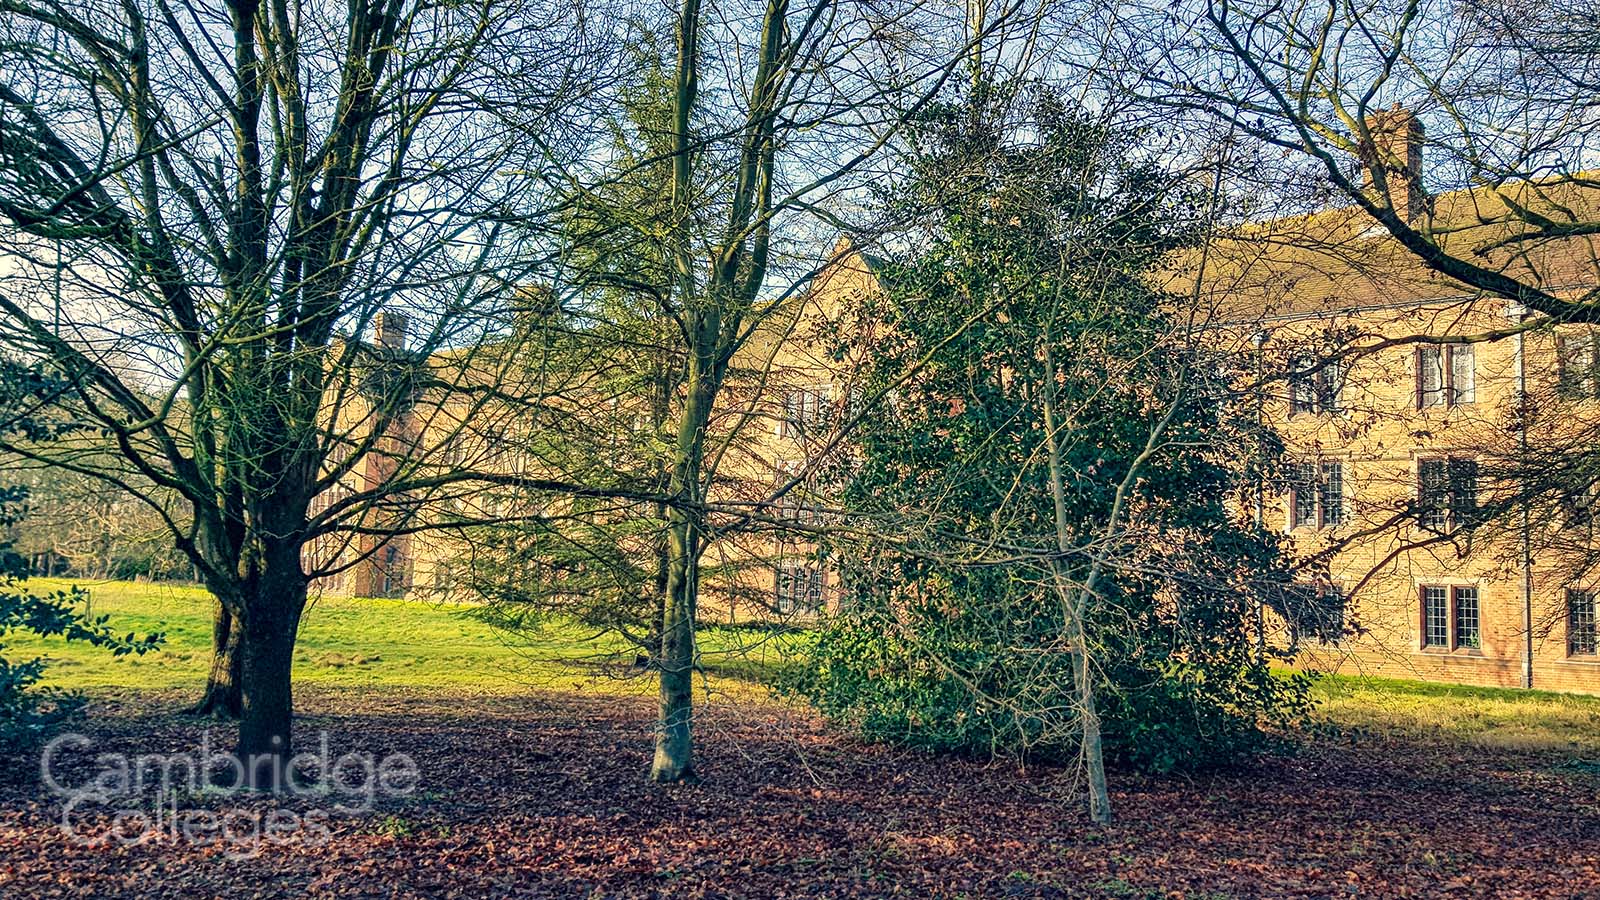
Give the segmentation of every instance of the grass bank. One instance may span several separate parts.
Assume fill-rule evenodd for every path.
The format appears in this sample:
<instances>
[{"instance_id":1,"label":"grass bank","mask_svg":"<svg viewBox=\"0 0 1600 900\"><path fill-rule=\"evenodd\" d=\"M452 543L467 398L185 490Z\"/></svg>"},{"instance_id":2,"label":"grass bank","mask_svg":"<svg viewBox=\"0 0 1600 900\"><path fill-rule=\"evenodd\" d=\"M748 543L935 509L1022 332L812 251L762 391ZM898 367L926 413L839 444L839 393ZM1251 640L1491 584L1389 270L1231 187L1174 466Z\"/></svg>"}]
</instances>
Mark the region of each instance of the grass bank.
<instances>
[{"instance_id":1,"label":"grass bank","mask_svg":"<svg viewBox=\"0 0 1600 900\"><path fill-rule=\"evenodd\" d=\"M1345 676L1324 676L1314 684L1321 714L1337 726L1400 736L1434 738L1497 749L1566 751L1594 755L1600 754L1600 698L1580 695Z\"/></svg>"},{"instance_id":2,"label":"grass bank","mask_svg":"<svg viewBox=\"0 0 1600 900\"><path fill-rule=\"evenodd\" d=\"M616 663L629 657L621 640L570 624L549 626L532 636L509 635L478 619L472 605L348 597L314 596L303 618L296 650L294 675L297 684L381 688L435 688L499 691L535 686L563 689L592 688L637 691L643 683ZM92 647L19 633L6 638L6 655L12 659L42 656L49 662L45 684L71 689L113 688L155 690L195 689L204 682L210 654L211 600L202 588L178 585L33 579L27 586L42 593L76 584L88 590L90 614L108 616L109 625L119 632L164 632L167 641L159 651L140 657L115 658ZM775 637L759 631L713 628L702 631L703 651L715 685L728 691L761 690L756 684L780 661Z\"/></svg>"}]
</instances>

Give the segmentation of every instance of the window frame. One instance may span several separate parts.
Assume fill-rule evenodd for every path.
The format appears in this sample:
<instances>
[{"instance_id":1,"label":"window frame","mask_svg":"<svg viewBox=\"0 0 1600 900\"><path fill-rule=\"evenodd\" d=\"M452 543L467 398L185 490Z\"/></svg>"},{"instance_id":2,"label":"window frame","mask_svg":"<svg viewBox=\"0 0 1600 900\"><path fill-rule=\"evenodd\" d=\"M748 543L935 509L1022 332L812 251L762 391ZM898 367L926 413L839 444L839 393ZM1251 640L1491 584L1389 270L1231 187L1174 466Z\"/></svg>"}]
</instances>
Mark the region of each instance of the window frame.
<instances>
[{"instance_id":1,"label":"window frame","mask_svg":"<svg viewBox=\"0 0 1600 900\"><path fill-rule=\"evenodd\" d=\"M780 559L774 567L774 591L773 610L780 614L804 613L819 614L824 608L826 596L826 572L820 564L814 561L791 559Z\"/></svg>"},{"instance_id":2,"label":"window frame","mask_svg":"<svg viewBox=\"0 0 1600 900\"><path fill-rule=\"evenodd\" d=\"M799 477L798 483L778 498L774 506L775 518L798 525L818 525L822 520L822 514L809 503L814 493L815 473L807 471L807 463L796 460L779 460L775 465L773 488L774 492Z\"/></svg>"},{"instance_id":3,"label":"window frame","mask_svg":"<svg viewBox=\"0 0 1600 900\"><path fill-rule=\"evenodd\" d=\"M1344 460L1335 458L1324 458L1318 461L1318 473L1319 477L1317 499L1319 529L1336 528L1343 525L1347 521L1344 482ZM1336 510L1336 515L1329 516L1330 510ZM1330 504L1329 497L1336 501ZM1334 476L1329 478L1331 470Z\"/></svg>"},{"instance_id":4,"label":"window frame","mask_svg":"<svg viewBox=\"0 0 1600 900\"><path fill-rule=\"evenodd\" d=\"M1346 635L1346 625L1348 617L1349 599L1341 583L1318 580L1318 582L1295 582L1291 589L1303 592L1308 601L1299 610L1292 610L1286 607L1284 619L1289 632L1291 644L1296 646L1308 637L1313 638L1320 646L1339 646ZM1317 614L1311 621L1288 613L1304 612L1308 609L1321 613L1327 613L1326 617Z\"/></svg>"},{"instance_id":5,"label":"window frame","mask_svg":"<svg viewBox=\"0 0 1600 900\"><path fill-rule=\"evenodd\" d=\"M1418 410L1441 408L1448 409L1476 403L1476 368L1475 349L1472 343L1427 343L1417 345L1414 352L1414 407ZM1431 390L1424 387L1425 359L1431 355L1434 361L1430 368L1434 368L1438 375L1438 386ZM1459 383L1458 370L1461 366L1460 358L1467 359L1465 385ZM1429 399L1436 393L1438 400Z\"/></svg>"},{"instance_id":6,"label":"window frame","mask_svg":"<svg viewBox=\"0 0 1600 900\"><path fill-rule=\"evenodd\" d=\"M1482 650L1482 612L1481 595L1477 586L1452 585L1449 592L1451 612L1451 650ZM1466 594L1471 594L1471 630L1470 644L1463 636L1464 627L1463 600Z\"/></svg>"},{"instance_id":7,"label":"window frame","mask_svg":"<svg viewBox=\"0 0 1600 900\"><path fill-rule=\"evenodd\" d=\"M1423 650L1449 650L1451 643L1451 613L1448 587L1441 585L1419 585L1419 596L1421 611L1421 640L1420 645ZM1433 603L1441 604L1437 616L1433 615ZM1441 632L1433 627L1436 621L1442 628ZM1431 592L1437 592L1437 597L1431 596Z\"/></svg>"},{"instance_id":8,"label":"window frame","mask_svg":"<svg viewBox=\"0 0 1600 900\"><path fill-rule=\"evenodd\" d=\"M1581 334L1569 336L1556 335L1557 395L1565 399L1600 399L1600 329L1591 329ZM1586 360L1585 371L1579 376L1574 376L1572 363L1580 347Z\"/></svg>"},{"instance_id":9,"label":"window frame","mask_svg":"<svg viewBox=\"0 0 1600 900\"><path fill-rule=\"evenodd\" d=\"M1563 508L1563 520L1567 528L1583 527L1594 523L1600 510L1600 477L1586 484L1580 491L1567 490L1562 492L1561 501Z\"/></svg>"},{"instance_id":10,"label":"window frame","mask_svg":"<svg viewBox=\"0 0 1600 900\"><path fill-rule=\"evenodd\" d=\"M829 425L834 415L835 389L831 382L819 382L786 389L783 394L783 411L778 423L778 437L798 439L825 430Z\"/></svg>"},{"instance_id":11,"label":"window frame","mask_svg":"<svg viewBox=\"0 0 1600 900\"><path fill-rule=\"evenodd\" d=\"M1293 375L1289 379L1289 416L1304 415L1337 415L1343 413L1342 396L1344 381L1344 364L1342 359L1328 360L1319 365L1312 357L1302 357L1296 360L1294 367L1316 370Z\"/></svg>"},{"instance_id":12,"label":"window frame","mask_svg":"<svg viewBox=\"0 0 1600 900\"><path fill-rule=\"evenodd\" d=\"M1339 457L1318 457L1292 462L1293 472L1289 481L1288 512L1290 531L1305 529L1319 531L1340 527L1348 521L1345 487L1344 459ZM1330 491L1330 470L1337 470L1338 494ZM1306 493L1310 494L1309 516L1301 517L1301 505ZM1328 514L1331 509L1337 509L1336 515L1330 518ZM1329 504L1330 497L1337 497L1337 504Z\"/></svg>"},{"instance_id":13,"label":"window frame","mask_svg":"<svg viewBox=\"0 0 1600 900\"><path fill-rule=\"evenodd\" d=\"M1418 647L1424 653L1452 653L1481 654L1483 649L1483 617L1482 588L1477 584L1422 583L1417 585L1419 638ZM1470 636L1465 627L1467 602L1470 597ZM1438 616L1431 615L1430 605L1438 604ZM1442 626L1435 630L1434 625Z\"/></svg>"},{"instance_id":14,"label":"window frame","mask_svg":"<svg viewBox=\"0 0 1600 900\"><path fill-rule=\"evenodd\" d=\"M1566 633L1566 654L1568 658L1600 658L1600 609L1596 609L1600 601L1600 597L1596 591L1573 588L1566 588L1564 594L1566 608L1564 614ZM1574 629L1580 598L1582 603L1587 606L1588 634L1586 649L1579 649Z\"/></svg>"},{"instance_id":15,"label":"window frame","mask_svg":"<svg viewBox=\"0 0 1600 900\"><path fill-rule=\"evenodd\" d=\"M403 582L396 570L401 555L398 547L391 542L385 544L381 552L380 573L380 595L388 598Z\"/></svg>"},{"instance_id":16,"label":"window frame","mask_svg":"<svg viewBox=\"0 0 1600 900\"><path fill-rule=\"evenodd\" d=\"M1438 534L1452 534L1469 524L1478 508L1478 461L1476 456L1453 454L1431 454L1416 457L1414 471L1418 526ZM1425 468L1433 464L1441 465L1442 481L1438 488L1437 501L1429 497L1435 488L1425 480ZM1469 469L1471 479L1470 504L1465 503L1460 488Z\"/></svg>"}]
</instances>

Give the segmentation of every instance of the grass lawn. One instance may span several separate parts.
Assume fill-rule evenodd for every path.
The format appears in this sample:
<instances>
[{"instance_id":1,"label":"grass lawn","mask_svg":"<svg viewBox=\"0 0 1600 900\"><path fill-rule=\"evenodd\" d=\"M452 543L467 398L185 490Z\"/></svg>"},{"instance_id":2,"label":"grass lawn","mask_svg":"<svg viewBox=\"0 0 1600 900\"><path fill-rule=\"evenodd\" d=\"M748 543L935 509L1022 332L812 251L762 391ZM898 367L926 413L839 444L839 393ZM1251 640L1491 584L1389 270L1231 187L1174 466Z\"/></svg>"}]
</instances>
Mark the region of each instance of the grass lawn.
<instances>
[{"instance_id":1,"label":"grass lawn","mask_svg":"<svg viewBox=\"0 0 1600 900\"><path fill-rule=\"evenodd\" d=\"M650 690L645 680L613 678L620 641L571 626L547 628L533 640L506 635L474 617L472 607L401 600L323 596L313 600L303 620L296 656L295 683L302 685L507 692L533 687L625 693ZM1558 694L1349 677L1324 677L1315 683L1322 714L1335 727L1398 736L1448 739L1484 747L1600 754L1600 698ZM121 582L78 582L90 591L92 612L108 614L117 631L164 631L168 641L160 651L141 657L114 658L93 648L20 634L9 636L7 651L12 657L43 656L48 659L47 684L76 689L194 690L203 682L209 657L210 613L208 594L195 587ZM757 631L713 627L701 631L705 665L714 674L709 684L730 692L760 695L759 684L781 664L783 637ZM34 579L35 590L57 589L74 582Z\"/></svg>"},{"instance_id":2,"label":"grass lawn","mask_svg":"<svg viewBox=\"0 0 1600 900\"><path fill-rule=\"evenodd\" d=\"M573 626L549 626L534 639L509 635L475 618L471 605L322 596L309 603L294 657L295 684L503 692L535 688L631 693L649 689L645 681L614 677L621 641ZM1336 727L1399 737L1442 738L1495 748L1600 754L1600 697L1328 675L1314 685L1323 716ZM77 581L90 591L90 612L109 615L111 628L142 634L157 630L166 634L166 645L145 657L114 658L89 646L19 634L6 638L6 652L18 658L40 655L50 662L45 683L75 689L195 690L204 681L211 650L211 600L203 589L176 585L135 585L129 581ZM701 631L702 651L715 688L757 694L760 682L781 665L783 637L744 629L708 628ZM29 584L37 591L63 588L75 582L37 578Z\"/></svg>"},{"instance_id":3,"label":"grass lawn","mask_svg":"<svg viewBox=\"0 0 1600 900\"><path fill-rule=\"evenodd\" d=\"M1498 688L1484 688L1423 682L1337 676L1320 677L1315 688L1322 715L1341 728L1405 737L1438 738L1485 748L1600 754L1600 697Z\"/></svg>"},{"instance_id":4,"label":"grass lawn","mask_svg":"<svg viewBox=\"0 0 1600 900\"><path fill-rule=\"evenodd\" d=\"M322 596L313 598L303 618L297 644L294 675L297 684L381 688L426 688L510 691L532 686L566 690L609 685L635 693L643 682L615 678L622 641L573 626L546 627L533 640L503 633L474 617L474 606L403 600ZM167 640L160 650L146 655L117 658L85 645L19 633L6 637L6 654L13 658L45 657L49 663L45 684L71 689L195 690L203 684L209 663L211 628L210 596L200 588L176 585L34 579L27 586L40 593L77 584L89 590L91 614L109 616L109 625L118 632L163 632ZM732 691L760 690L751 685L778 664L780 638L758 631L715 628L701 632L704 653L716 687Z\"/></svg>"}]
</instances>

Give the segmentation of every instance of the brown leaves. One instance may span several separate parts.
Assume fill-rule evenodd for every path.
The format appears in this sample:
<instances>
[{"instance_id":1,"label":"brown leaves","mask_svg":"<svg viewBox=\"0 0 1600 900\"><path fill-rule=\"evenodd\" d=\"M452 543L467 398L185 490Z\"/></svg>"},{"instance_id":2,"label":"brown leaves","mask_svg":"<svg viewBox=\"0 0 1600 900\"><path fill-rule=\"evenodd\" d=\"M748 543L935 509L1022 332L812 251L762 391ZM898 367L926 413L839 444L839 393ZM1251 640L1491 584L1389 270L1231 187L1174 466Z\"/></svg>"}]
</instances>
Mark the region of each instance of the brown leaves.
<instances>
[{"instance_id":1,"label":"brown leaves","mask_svg":"<svg viewBox=\"0 0 1600 900\"><path fill-rule=\"evenodd\" d=\"M419 794L381 801L371 813L330 818L326 839L292 841L245 860L179 840L93 847L75 842L55 827L58 804L31 784L0 788L0 895L7 897L703 897L898 896L1202 898L1235 897L1566 897L1600 883L1600 828L1594 817L1595 783L1587 775L1552 772L1547 762L1442 744L1325 745L1243 774L1200 781L1118 777L1119 824L1101 832L1085 824L1065 773L898 753L830 736L808 719L778 709L715 708L701 719L703 785L665 788L646 783L652 703L647 699L533 695L473 698L409 693L306 692L302 707L323 713L296 722L303 735L326 729L338 749L411 753L422 771ZM134 706L96 724L99 745L128 752L193 744L199 725ZM252 809L302 801L229 797L224 804Z\"/></svg>"}]
</instances>

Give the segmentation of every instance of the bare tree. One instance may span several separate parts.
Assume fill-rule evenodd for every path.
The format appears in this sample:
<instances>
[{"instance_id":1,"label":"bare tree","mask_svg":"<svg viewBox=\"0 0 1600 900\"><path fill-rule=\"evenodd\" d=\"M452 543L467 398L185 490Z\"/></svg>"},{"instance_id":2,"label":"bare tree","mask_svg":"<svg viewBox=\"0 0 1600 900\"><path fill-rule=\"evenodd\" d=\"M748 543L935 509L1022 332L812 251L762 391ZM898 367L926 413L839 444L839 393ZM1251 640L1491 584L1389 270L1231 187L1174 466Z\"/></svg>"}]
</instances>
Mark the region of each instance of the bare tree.
<instances>
[{"instance_id":1,"label":"bare tree","mask_svg":"<svg viewBox=\"0 0 1600 900\"><path fill-rule=\"evenodd\" d=\"M966 46L964 23L949 21L945 10L915 3L885 7L825 0L794 5L786 0L714 8L701 0L682 0L674 16L675 57L666 88L670 92L668 222L662 239L670 266L669 315L683 344L682 398L670 419L665 595L661 629L659 724L651 778L671 782L695 777L692 746L693 680L697 659L695 628L702 559L710 535L706 516L708 479L740 426L718 435L711 431L735 357L768 314L784 305L826 261L793 249L840 225L835 209L861 184L870 160L967 56L939 49ZM993 11L981 28L991 32L1013 17L1015 5Z\"/></svg>"},{"instance_id":2,"label":"bare tree","mask_svg":"<svg viewBox=\"0 0 1600 900\"><path fill-rule=\"evenodd\" d=\"M163 522L142 501L102 482L57 469L34 472L17 471L16 481L28 490L27 529L18 539L14 550L31 559L50 560L72 575L97 579L145 577L157 579L188 578L191 567L173 549ZM136 482L140 478L130 471L125 477ZM152 496L156 495L147 486L142 490Z\"/></svg>"},{"instance_id":3,"label":"bare tree","mask_svg":"<svg viewBox=\"0 0 1600 900\"><path fill-rule=\"evenodd\" d=\"M495 378L465 352L495 332L529 253L508 243L503 222L537 204L539 172L562 153L547 116L596 74L577 69L601 59L569 7L501 0L442 5L386 0L346 4L95 2L68 5L9 0L0 4L0 214L6 222L0 340L11 354L53 365L70 379L70 401L149 485L184 498L188 515L176 515L89 454L7 446L27 459L97 477L150 502L219 604L214 686L225 687L235 645L242 711L237 752L260 777L275 776L290 751L292 651L311 579L348 564L349 554L308 554L318 540L350 540L357 558L377 553L434 493L463 477L441 454ZM428 427L417 418L448 412L455 427ZM459 389L465 401L418 403Z\"/></svg>"}]
</instances>

